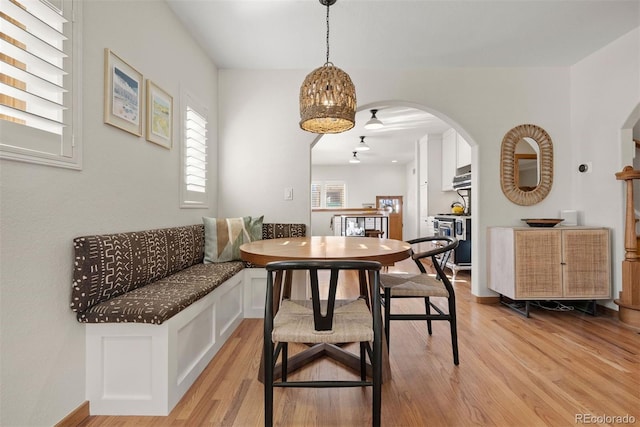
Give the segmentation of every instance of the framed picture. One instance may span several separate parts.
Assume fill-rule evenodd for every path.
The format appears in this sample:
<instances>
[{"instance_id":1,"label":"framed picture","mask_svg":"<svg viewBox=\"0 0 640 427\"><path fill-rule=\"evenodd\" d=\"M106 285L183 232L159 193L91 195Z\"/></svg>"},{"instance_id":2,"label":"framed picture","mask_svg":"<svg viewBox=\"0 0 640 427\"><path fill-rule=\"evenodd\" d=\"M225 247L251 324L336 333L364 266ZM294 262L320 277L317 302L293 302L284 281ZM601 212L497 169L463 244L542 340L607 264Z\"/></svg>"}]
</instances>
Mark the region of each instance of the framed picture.
<instances>
[{"instance_id":1,"label":"framed picture","mask_svg":"<svg viewBox=\"0 0 640 427\"><path fill-rule=\"evenodd\" d=\"M142 93L143 75L125 62L106 47L105 52L104 106L104 122L124 130L138 136L142 136Z\"/></svg>"},{"instance_id":2,"label":"framed picture","mask_svg":"<svg viewBox=\"0 0 640 427\"><path fill-rule=\"evenodd\" d=\"M168 149L172 149L172 135L173 131L172 127L173 117L173 98L149 79L147 79L146 96L146 139L163 147Z\"/></svg>"}]
</instances>

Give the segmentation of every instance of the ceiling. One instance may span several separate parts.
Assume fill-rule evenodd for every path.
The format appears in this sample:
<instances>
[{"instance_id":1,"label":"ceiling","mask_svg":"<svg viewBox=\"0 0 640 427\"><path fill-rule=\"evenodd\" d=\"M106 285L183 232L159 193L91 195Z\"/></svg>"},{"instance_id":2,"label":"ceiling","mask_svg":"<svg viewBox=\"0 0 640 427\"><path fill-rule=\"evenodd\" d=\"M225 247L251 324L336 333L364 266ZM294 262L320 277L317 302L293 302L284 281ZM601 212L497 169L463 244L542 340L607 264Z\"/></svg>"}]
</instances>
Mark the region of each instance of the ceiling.
<instances>
[{"instance_id":1,"label":"ceiling","mask_svg":"<svg viewBox=\"0 0 640 427\"><path fill-rule=\"evenodd\" d=\"M365 136L365 142L371 149L367 151L358 152L357 156L361 161L360 165L376 165L396 163L404 164L415 159L415 142L427 133L439 134L451 127L430 113L405 106L391 106L377 105L376 117L385 124L381 129L373 130L365 130L364 126L371 117L370 110L363 110L356 113L356 126L349 131L339 134L328 134L322 137L313 148L312 155L312 164L317 165L346 165L353 156L354 148L360 144L360 136Z\"/></svg>"},{"instance_id":2,"label":"ceiling","mask_svg":"<svg viewBox=\"0 0 640 427\"><path fill-rule=\"evenodd\" d=\"M330 60L345 71L360 68L404 69L434 67L493 67L570 66L640 25L640 0L339 0L330 9ZM302 69L310 71L325 62L326 8L316 0L166 0L176 14L220 69ZM380 105L378 116L389 127L380 131L363 133L362 126L371 117L367 110L356 113L356 128L342 134L324 136L314 147L313 164L345 164L351 155L349 147L357 145L361 134L373 150L361 155L363 162L386 163L394 159L402 164L414 158L413 143L426 133L440 133L448 126L429 114L415 109Z\"/></svg>"}]
</instances>

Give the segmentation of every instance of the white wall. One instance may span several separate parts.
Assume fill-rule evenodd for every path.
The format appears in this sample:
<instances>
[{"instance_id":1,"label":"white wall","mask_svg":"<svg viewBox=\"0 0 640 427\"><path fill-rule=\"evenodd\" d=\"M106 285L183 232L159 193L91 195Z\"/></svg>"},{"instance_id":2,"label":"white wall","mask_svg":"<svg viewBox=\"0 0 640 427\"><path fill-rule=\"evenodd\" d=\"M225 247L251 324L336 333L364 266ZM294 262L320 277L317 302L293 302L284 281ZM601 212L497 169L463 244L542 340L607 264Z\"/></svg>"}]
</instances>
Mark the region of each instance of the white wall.
<instances>
[{"instance_id":1,"label":"white wall","mask_svg":"<svg viewBox=\"0 0 640 427\"><path fill-rule=\"evenodd\" d=\"M631 113L640 103L640 29L636 29L571 67L571 101L572 107L571 122L573 153L570 163L563 165L569 170L574 189L568 200L569 208L580 210L584 225L602 225L613 229L613 251L614 297L617 298L621 287L621 263L624 257L624 185L615 179L615 173L621 171L624 166L633 164L633 141L626 141L627 146L622 147L620 135L621 127ZM578 164L592 161L592 173L578 173ZM609 307L618 309L610 302Z\"/></svg>"},{"instance_id":2,"label":"white wall","mask_svg":"<svg viewBox=\"0 0 640 427\"><path fill-rule=\"evenodd\" d=\"M486 68L403 70L347 70L355 84L360 106L391 99L420 105L438 114L456 128L471 145L474 164L473 293L477 295L494 295L486 287L485 256L485 228L490 225L521 225L520 218L535 216L557 216L558 210L566 208L565 202L571 191L571 171L557 167L553 189L544 201L532 207L520 207L509 202L500 191L499 154L502 138L509 129L522 123L534 123L546 129L554 140L556 165L571 163L569 68L491 69ZM298 95L299 87L308 70L254 71L220 70L220 154L222 161L220 168L220 211L225 215L249 214L262 210L269 216L287 216L289 220L309 221L310 146L316 137L299 129ZM291 202L282 202L283 186L293 186L301 196Z\"/></svg>"},{"instance_id":3,"label":"white wall","mask_svg":"<svg viewBox=\"0 0 640 427\"><path fill-rule=\"evenodd\" d=\"M216 214L216 168L217 70L187 34L164 2L91 0L84 2L83 73L83 130L84 164L82 172L0 160L1 199L0 232L1 236L0 307L2 358L0 376L0 426L51 426L85 402L84 325L77 322L69 304L72 276L72 239L80 235L140 230L202 222L200 216ZM180 86L191 88L210 110L211 173L213 192L209 210L179 210L179 151L177 144L170 151L103 123L103 52L106 46L174 97L174 114L178 114ZM174 138L179 136L176 116Z\"/></svg>"},{"instance_id":4,"label":"white wall","mask_svg":"<svg viewBox=\"0 0 640 427\"><path fill-rule=\"evenodd\" d=\"M316 136L299 129L298 103L299 87L295 88L293 82L283 83L282 78L301 82L307 74L303 71L243 71L219 70L219 123L226 123L219 126L219 141L226 140L226 144L219 144L219 156L221 160L218 165L219 190L218 211L220 216L255 215L265 215L264 222L296 222L310 224L310 147ZM293 200L284 200L284 188L293 188Z\"/></svg>"},{"instance_id":5,"label":"white wall","mask_svg":"<svg viewBox=\"0 0 640 427\"><path fill-rule=\"evenodd\" d=\"M512 68L508 69L470 68L412 70L348 70L356 86L360 106L388 100L417 104L438 115L459 131L472 147L473 171L472 211L473 219L473 293L478 296L494 295L486 286L485 236L487 227L493 225L522 225L520 217L557 217L562 209L578 209L585 224L611 226L614 237L614 293L620 290L619 264L622 250L622 189L612 176L623 167L618 131L639 101L639 38L636 30L572 67L561 68ZM250 173L238 168L220 167L220 181L239 183L242 189L221 193L220 204L227 214L243 214L263 206L271 206L270 211L278 212L280 203L273 205L267 193L249 185L252 180L268 176L275 182L288 182L307 190L309 181L309 147L316 137L298 129L297 90L307 70L259 71L220 71L221 103L224 112L221 116L221 155L229 166L241 160L247 152L234 147L246 147L247 141L261 141L252 155ZM500 190L499 155L502 138L513 126L531 122L545 129L552 138L554 146L554 184L546 200L532 206L518 206L508 201ZM305 200L299 201L291 215L303 221L308 215L308 193ZM267 152L276 150L290 153L286 159L280 158L276 166L262 160ZM583 160L593 162L593 174L577 176L576 166ZM264 126L245 126L261 116ZM246 197L241 199L232 194L239 191Z\"/></svg>"},{"instance_id":6,"label":"white wall","mask_svg":"<svg viewBox=\"0 0 640 427\"><path fill-rule=\"evenodd\" d=\"M375 204L377 195L396 195L405 197L407 190L407 183L405 175L405 165L372 166L361 163L359 164L349 164L342 166L328 166L318 165L312 167L312 181L345 181L347 185L347 208L361 208L364 203ZM312 235L332 235L333 233L329 226L333 214L329 212L313 212L311 216Z\"/></svg>"},{"instance_id":7,"label":"white wall","mask_svg":"<svg viewBox=\"0 0 640 427\"><path fill-rule=\"evenodd\" d=\"M312 167L312 181L324 181L339 180L347 182L347 193L346 208L361 208L364 203L375 204L377 195L404 195L406 191L405 165L391 165L385 166L361 164L348 164L344 166L326 166L318 165Z\"/></svg>"},{"instance_id":8,"label":"white wall","mask_svg":"<svg viewBox=\"0 0 640 427\"><path fill-rule=\"evenodd\" d=\"M640 141L640 103L636 109L636 116L630 116L630 121L632 124L635 119L636 122L631 131L632 137L635 141ZM636 195L634 199L634 206L636 218L640 218L640 180L634 180L634 195ZM631 164L635 170L640 170L640 146L636 145L633 151L633 161ZM640 221L636 223L636 233L640 235Z\"/></svg>"},{"instance_id":9,"label":"white wall","mask_svg":"<svg viewBox=\"0 0 640 427\"><path fill-rule=\"evenodd\" d=\"M636 217L640 217L640 180L635 180L633 186L634 184L634 208L636 212ZM635 154L632 165L635 170L640 170L640 147L636 147ZM636 223L636 233L640 235L640 221ZM640 137L636 137L634 138L640 140Z\"/></svg>"}]
</instances>

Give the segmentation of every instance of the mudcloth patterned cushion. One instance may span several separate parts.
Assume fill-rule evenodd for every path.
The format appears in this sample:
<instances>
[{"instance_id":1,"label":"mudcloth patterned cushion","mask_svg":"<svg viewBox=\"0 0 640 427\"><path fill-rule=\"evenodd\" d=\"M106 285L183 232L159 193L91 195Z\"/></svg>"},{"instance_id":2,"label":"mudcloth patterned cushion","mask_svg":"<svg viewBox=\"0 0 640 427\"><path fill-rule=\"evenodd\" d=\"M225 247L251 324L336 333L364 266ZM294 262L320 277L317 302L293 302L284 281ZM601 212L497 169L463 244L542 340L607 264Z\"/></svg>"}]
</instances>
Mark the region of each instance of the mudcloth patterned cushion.
<instances>
[{"instance_id":1,"label":"mudcloth patterned cushion","mask_svg":"<svg viewBox=\"0 0 640 427\"><path fill-rule=\"evenodd\" d=\"M205 226L201 224L135 232L79 237L73 240L75 250L71 307L80 322L101 323L126 322L160 324L212 291L246 267L255 267L247 263L236 261L203 264L205 243ZM263 224L263 218L242 217L231 226L241 229L242 242L262 238L295 237L306 235L306 224Z\"/></svg>"},{"instance_id":2,"label":"mudcloth patterned cushion","mask_svg":"<svg viewBox=\"0 0 640 427\"><path fill-rule=\"evenodd\" d=\"M139 323L160 324L187 307L194 302L205 296L244 268L242 261L208 264L197 264L148 285L141 287L109 300L93 306L85 312L78 314L78 321L92 323L121 323L130 322Z\"/></svg>"},{"instance_id":3,"label":"mudcloth patterned cushion","mask_svg":"<svg viewBox=\"0 0 640 427\"><path fill-rule=\"evenodd\" d=\"M265 239L283 238L290 237L306 237L306 224L284 223L267 223L263 225L262 232L262 238Z\"/></svg>"},{"instance_id":4,"label":"mudcloth patterned cushion","mask_svg":"<svg viewBox=\"0 0 640 427\"><path fill-rule=\"evenodd\" d=\"M81 313L95 305L146 285L191 266L203 262L204 232L202 224L188 226L115 234L87 236L74 239L74 248L75 252L71 306L72 310Z\"/></svg>"}]
</instances>

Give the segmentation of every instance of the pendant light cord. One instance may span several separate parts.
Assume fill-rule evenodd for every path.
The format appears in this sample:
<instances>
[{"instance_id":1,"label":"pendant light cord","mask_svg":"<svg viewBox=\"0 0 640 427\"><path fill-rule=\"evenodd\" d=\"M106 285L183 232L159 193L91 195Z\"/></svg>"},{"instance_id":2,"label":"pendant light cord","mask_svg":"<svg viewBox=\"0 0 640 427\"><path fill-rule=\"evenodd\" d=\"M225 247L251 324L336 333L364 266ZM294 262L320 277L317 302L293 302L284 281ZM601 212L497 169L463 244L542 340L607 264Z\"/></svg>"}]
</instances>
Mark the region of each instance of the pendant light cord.
<instances>
[{"instance_id":1,"label":"pendant light cord","mask_svg":"<svg viewBox=\"0 0 640 427\"><path fill-rule=\"evenodd\" d=\"M330 26L329 22L329 17L330 1L326 1L327 10L326 15L326 24L327 28L326 35L326 65L330 64L329 59L330 48L329 47L329 26Z\"/></svg>"}]
</instances>

